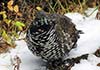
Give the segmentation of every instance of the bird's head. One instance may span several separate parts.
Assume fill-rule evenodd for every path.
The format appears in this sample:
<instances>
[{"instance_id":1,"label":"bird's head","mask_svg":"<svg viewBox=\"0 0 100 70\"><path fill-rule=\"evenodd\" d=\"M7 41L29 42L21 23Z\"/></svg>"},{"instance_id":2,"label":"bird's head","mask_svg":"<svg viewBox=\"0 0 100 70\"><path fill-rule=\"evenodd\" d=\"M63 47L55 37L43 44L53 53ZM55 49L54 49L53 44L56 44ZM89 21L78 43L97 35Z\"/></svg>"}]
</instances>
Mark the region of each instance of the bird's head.
<instances>
[{"instance_id":1,"label":"bird's head","mask_svg":"<svg viewBox=\"0 0 100 70\"><path fill-rule=\"evenodd\" d=\"M49 20L48 16L45 12L41 11L39 13L38 11L35 15L35 18L31 25L30 24L30 29L31 31L29 32L38 32L42 33L46 31L50 31L48 30L50 29L52 25L51 26L52 21L50 20Z\"/></svg>"}]
</instances>

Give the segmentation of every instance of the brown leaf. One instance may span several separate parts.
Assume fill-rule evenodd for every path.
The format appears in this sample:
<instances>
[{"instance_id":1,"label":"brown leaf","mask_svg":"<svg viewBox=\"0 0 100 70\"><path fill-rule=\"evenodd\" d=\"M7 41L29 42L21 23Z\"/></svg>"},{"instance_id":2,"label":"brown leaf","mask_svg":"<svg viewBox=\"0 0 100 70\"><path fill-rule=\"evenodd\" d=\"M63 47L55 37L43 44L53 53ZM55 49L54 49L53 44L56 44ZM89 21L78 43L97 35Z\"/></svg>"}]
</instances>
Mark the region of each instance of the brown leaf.
<instances>
[{"instance_id":1,"label":"brown leaf","mask_svg":"<svg viewBox=\"0 0 100 70\"><path fill-rule=\"evenodd\" d=\"M10 11L13 11L13 6L9 5L7 6Z\"/></svg>"},{"instance_id":2,"label":"brown leaf","mask_svg":"<svg viewBox=\"0 0 100 70\"><path fill-rule=\"evenodd\" d=\"M17 14L19 12L19 8L18 5L16 5L14 6L14 10Z\"/></svg>"},{"instance_id":3,"label":"brown leaf","mask_svg":"<svg viewBox=\"0 0 100 70\"><path fill-rule=\"evenodd\" d=\"M12 0L10 0L7 4L11 6L12 4L13 6L14 1Z\"/></svg>"},{"instance_id":4,"label":"brown leaf","mask_svg":"<svg viewBox=\"0 0 100 70\"><path fill-rule=\"evenodd\" d=\"M22 17L22 13L18 12L17 15L21 17Z\"/></svg>"},{"instance_id":5,"label":"brown leaf","mask_svg":"<svg viewBox=\"0 0 100 70\"><path fill-rule=\"evenodd\" d=\"M13 6L12 6L14 1L12 0L10 0L7 4L8 9L11 11L13 11Z\"/></svg>"},{"instance_id":6,"label":"brown leaf","mask_svg":"<svg viewBox=\"0 0 100 70\"><path fill-rule=\"evenodd\" d=\"M98 63L97 66L100 66L100 63Z\"/></svg>"},{"instance_id":7,"label":"brown leaf","mask_svg":"<svg viewBox=\"0 0 100 70\"><path fill-rule=\"evenodd\" d=\"M0 43L0 54L3 53L10 51L9 50L9 45L8 45L5 43Z\"/></svg>"}]
</instances>

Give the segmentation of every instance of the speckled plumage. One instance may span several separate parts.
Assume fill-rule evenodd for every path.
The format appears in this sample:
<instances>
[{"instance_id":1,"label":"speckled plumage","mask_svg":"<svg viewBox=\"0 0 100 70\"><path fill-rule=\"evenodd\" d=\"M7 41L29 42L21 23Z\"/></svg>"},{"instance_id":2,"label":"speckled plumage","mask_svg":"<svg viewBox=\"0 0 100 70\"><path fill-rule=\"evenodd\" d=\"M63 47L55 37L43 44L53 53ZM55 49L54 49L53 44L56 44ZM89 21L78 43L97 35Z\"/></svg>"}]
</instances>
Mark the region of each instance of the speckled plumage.
<instances>
[{"instance_id":1,"label":"speckled plumage","mask_svg":"<svg viewBox=\"0 0 100 70\"><path fill-rule=\"evenodd\" d=\"M67 17L63 15L55 14L48 14L42 11L43 12L40 12L36 13L36 17L30 26L27 32L26 39L27 39L27 43L28 47L33 53L34 54L37 56L39 56L43 59L50 63L52 66L52 61L54 65L55 67L58 62L58 65L62 62L64 58L69 52L72 48L76 47L76 43L79 37L79 31L75 28L75 24L72 23L70 18Z\"/></svg>"}]
</instances>

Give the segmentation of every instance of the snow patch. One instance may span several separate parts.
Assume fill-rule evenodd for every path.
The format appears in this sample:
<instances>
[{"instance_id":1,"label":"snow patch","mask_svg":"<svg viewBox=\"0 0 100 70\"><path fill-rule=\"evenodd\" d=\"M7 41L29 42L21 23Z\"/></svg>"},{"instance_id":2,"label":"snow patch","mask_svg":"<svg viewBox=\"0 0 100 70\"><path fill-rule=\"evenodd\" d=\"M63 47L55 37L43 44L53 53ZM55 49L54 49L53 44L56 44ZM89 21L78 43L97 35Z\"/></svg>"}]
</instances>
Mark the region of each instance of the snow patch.
<instances>
[{"instance_id":1,"label":"snow patch","mask_svg":"<svg viewBox=\"0 0 100 70\"><path fill-rule=\"evenodd\" d=\"M100 67L95 66L91 64L91 63L86 60L81 60L80 64L75 64L74 68L73 66L71 70L99 70L100 68Z\"/></svg>"}]
</instances>

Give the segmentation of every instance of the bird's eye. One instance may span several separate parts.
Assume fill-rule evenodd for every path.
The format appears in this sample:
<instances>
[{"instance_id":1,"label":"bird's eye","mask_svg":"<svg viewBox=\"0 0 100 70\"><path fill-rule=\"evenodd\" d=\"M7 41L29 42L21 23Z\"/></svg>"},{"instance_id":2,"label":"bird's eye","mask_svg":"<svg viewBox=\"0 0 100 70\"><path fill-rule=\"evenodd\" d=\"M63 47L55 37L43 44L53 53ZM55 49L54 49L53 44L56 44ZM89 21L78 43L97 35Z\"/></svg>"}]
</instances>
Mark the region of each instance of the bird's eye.
<instances>
[{"instance_id":1,"label":"bird's eye","mask_svg":"<svg viewBox=\"0 0 100 70\"><path fill-rule=\"evenodd\" d=\"M35 34L39 34L39 32L35 32Z\"/></svg>"},{"instance_id":2,"label":"bird's eye","mask_svg":"<svg viewBox=\"0 0 100 70\"><path fill-rule=\"evenodd\" d=\"M38 29L39 32L44 32L44 30L42 29Z\"/></svg>"}]
</instances>

